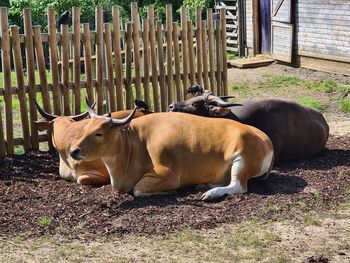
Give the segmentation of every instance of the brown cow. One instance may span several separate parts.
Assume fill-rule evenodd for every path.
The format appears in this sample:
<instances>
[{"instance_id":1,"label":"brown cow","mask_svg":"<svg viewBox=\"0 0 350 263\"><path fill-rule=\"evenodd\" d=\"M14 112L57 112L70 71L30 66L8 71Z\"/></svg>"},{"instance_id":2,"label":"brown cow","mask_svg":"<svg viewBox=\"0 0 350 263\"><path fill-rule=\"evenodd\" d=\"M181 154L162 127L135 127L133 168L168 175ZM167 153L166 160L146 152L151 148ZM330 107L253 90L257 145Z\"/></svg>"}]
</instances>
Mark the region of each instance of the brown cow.
<instances>
[{"instance_id":1,"label":"brown cow","mask_svg":"<svg viewBox=\"0 0 350 263\"><path fill-rule=\"evenodd\" d=\"M88 161L102 158L110 174L112 186L122 192L133 191L135 196L140 197L156 194L188 186L202 184L208 184L215 187L203 194L202 199L207 200L217 198L226 194L243 193L247 191L247 182L249 178L263 175L270 171L273 161L273 146L268 136L256 128L226 119L213 119L180 113L156 113L132 120L135 110L127 117L122 120L99 116L89 107L91 118L84 127L83 137L72 143L70 154L77 161Z\"/></svg>"},{"instance_id":2,"label":"brown cow","mask_svg":"<svg viewBox=\"0 0 350 263\"><path fill-rule=\"evenodd\" d=\"M78 161L71 158L69 152L72 142L78 140L83 134L84 128L89 122L87 119L79 120L89 115L87 113L79 114L81 115L71 117L67 116L56 116L47 113L36 103L37 108L39 112L46 120L35 122L36 126L39 131L50 129L51 130L53 145L58 151L60 160L59 169L59 173L62 178L71 181L76 181L80 184L85 185L92 185L97 186L110 184L110 179L108 171L106 167L101 159L86 161ZM129 115L133 111L129 110L120 111L111 113L112 118L123 118ZM135 112L135 118L143 116L152 112L145 109Z\"/></svg>"}]
</instances>

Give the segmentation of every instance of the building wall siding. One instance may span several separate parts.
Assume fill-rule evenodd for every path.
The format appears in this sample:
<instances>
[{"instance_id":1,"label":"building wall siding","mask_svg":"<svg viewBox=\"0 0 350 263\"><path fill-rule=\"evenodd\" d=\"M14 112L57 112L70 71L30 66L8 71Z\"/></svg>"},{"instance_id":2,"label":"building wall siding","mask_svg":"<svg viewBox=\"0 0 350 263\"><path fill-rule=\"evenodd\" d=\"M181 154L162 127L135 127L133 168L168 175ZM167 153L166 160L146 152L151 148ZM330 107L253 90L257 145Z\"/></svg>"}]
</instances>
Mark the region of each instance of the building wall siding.
<instances>
[{"instance_id":1,"label":"building wall siding","mask_svg":"<svg viewBox=\"0 0 350 263\"><path fill-rule=\"evenodd\" d=\"M344 57L350 58L350 1L346 0L316 0L312 1L306 0L298 0L296 4L295 20L296 18L295 26L297 49L299 53L306 52Z\"/></svg>"}]
</instances>

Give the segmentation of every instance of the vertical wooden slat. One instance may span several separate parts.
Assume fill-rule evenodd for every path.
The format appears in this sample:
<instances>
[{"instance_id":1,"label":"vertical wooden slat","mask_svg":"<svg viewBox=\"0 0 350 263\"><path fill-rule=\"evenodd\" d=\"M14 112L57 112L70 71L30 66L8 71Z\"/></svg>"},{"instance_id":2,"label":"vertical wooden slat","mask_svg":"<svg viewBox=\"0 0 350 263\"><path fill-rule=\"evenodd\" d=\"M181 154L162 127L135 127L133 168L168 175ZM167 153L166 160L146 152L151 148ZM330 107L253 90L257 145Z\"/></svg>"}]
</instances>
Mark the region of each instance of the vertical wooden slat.
<instances>
[{"instance_id":1,"label":"vertical wooden slat","mask_svg":"<svg viewBox=\"0 0 350 263\"><path fill-rule=\"evenodd\" d=\"M34 26L33 28L34 40L34 45L36 57L36 60L39 73L40 83L40 88L42 96L43 103L44 109L45 111L50 113L51 112L50 99L48 91L48 85L47 81L45 64L44 57L42 41L41 34L40 26Z\"/></svg>"},{"instance_id":2,"label":"vertical wooden slat","mask_svg":"<svg viewBox=\"0 0 350 263\"><path fill-rule=\"evenodd\" d=\"M59 115L61 115L61 99L59 87L58 63L57 52L57 45L56 28L56 24L55 11L53 8L49 8L47 13L48 19L48 32L49 36L50 66L51 75L52 83L52 88L53 104L54 114Z\"/></svg>"},{"instance_id":3,"label":"vertical wooden slat","mask_svg":"<svg viewBox=\"0 0 350 263\"><path fill-rule=\"evenodd\" d=\"M91 40L90 27L89 23L84 23L83 26L83 35L84 55L84 65L85 69L86 85L87 96L91 104L92 103L94 102L93 88L92 75L92 62L91 57L92 53L91 46Z\"/></svg>"},{"instance_id":4,"label":"vertical wooden slat","mask_svg":"<svg viewBox=\"0 0 350 263\"><path fill-rule=\"evenodd\" d=\"M0 9L0 15L1 41L2 39L1 46L2 70L3 78L4 95L5 105L6 129L6 148L8 156L13 156L14 152L13 124L12 100L11 81L11 75L10 52L10 43L9 30L7 8L2 6Z\"/></svg>"},{"instance_id":5,"label":"vertical wooden slat","mask_svg":"<svg viewBox=\"0 0 350 263\"><path fill-rule=\"evenodd\" d=\"M167 3L166 8L166 42L167 62L167 86L168 90L167 95L168 105L170 104L174 101L173 98L173 67L172 62L173 58L172 45L172 20L173 22L172 15L172 5Z\"/></svg>"},{"instance_id":6,"label":"vertical wooden slat","mask_svg":"<svg viewBox=\"0 0 350 263\"><path fill-rule=\"evenodd\" d=\"M117 106L117 110L122 110L123 108L123 70L122 65L121 48L120 29L120 25L119 21L120 17L119 8L118 6L113 6L112 10L113 22L113 38L114 56L115 74L115 78Z\"/></svg>"},{"instance_id":7,"label":"vertical wooden slat","mask_svg":"<svg viewBox=\"0 0 350 263\"><path fill-rule=\"evenodd\" d=\"M26 59L26 67L28 79L28 86L29 108L30 116L31 138L31 144L33 150L38 150L39 148L38 132L34 124L37 119L37 113L33 99L36 99L35 84L35 71L34 73L35 67L34 55L33 42L33 33L32 26L31 9L24 9L23 13L24 19L24 31L25 37Z\"/></svg>"},{"instance_id":8,"label":"vertical wooden slat","mask_svg":"<svg viewBox=\"0 0 350 263\"><path fill-rule=\"evenodd\" d=\"M156 46L156 42L154 16L154 6L152 5L147 7L149 8L147 10L149 23L150 41L150 45L151 63L152 77L151 79L152 83L153 97L153 101L154 111L157 112L159 111L159 102L158 81L157 60Z\"/></svg>"},{"instance_id":9,"label":"vertical wooden slat","mask_svg":"<svg viewBox=\"0 0 350 263\"><path fill-rule=\"evenodd\" d=\"M78 7L72 7L72 11L73 31L73 78L74 86L73 90L74 98L74 113L78 115L81 111L81 107L80 80L81 78L80 73L80 69L81 71L80 64L80 8Z\"/></svg>"},{"instance_id":10,"label":"vertical wooden slat","mask_svg":"<svg viewBox=\"0 0 350 263\"><path fill-rule=\"evenodd\" d=\"M132 89L131 85L132 67L132 23L127 23L126 40L126 81L125 85L126 95L126 109L131 109L133 104L132 101Z\"/></svg>"},{"instance_id":11,"label":"vertical wooden slat","mask_svg":"<svg viewBox=\"0 0 350 263\"><path fill-rule=\"evenodd\" d=\"M141 98L141 73L140 52L140 42L139 40L140 22L137 2L131 2L131 16L133 28L133 32L134 58L135 81L136 96L137 98Z\"/></svg>"},{"instance_id":12,"label":"vertical wooden slat","mask_svg":"<svg viewBox=\"0 0 350 263\"><path fill-rule=\"evenodd\" d=\"M208 38L209 58L209 66L210 86L210 90L215 94L216 94L216 90L215 75L215 56L214 39L213 20L213 15L212 10L210 7L207 11L208 34Z\"/></svg>"},{"instance_id":13,"label":"vertical wooden slat","mask_svg":"<svg viewBox=\"0 0 350 263\"><path fill-rule=\"evenodd\" d=\"M196 37L196 51L197 71L197 83L200 85L202 85L202 52L203 52L202 47L202 37L201 22L202 18L201 13L201 7L198 6L196 9L196 29L195 33Z\"/></svg>"},{"instance_id":14,"label":"vertical wooden slat","mask_svg":"<svg viewBox=\"0 0 350 263\"><path fill-rule=\"evenodd\" d=\"M63 109L64 115L71 115L70 105L69 90L69 53L68 40L69 42L68 35L68 25L66 24L61 24L61 44L62 52L61 50L62 58L62 79L63 85L62 89L63 99Z\"/></svg>"},{"instance_id":15,"label":"vertical wooden slat","mask_svg":"<svg viewBox=\"0 0 350 263\"><path fill-rule=\"evenodd\" d=\"M106 59L106 68L108 84L108 90L109 96L108 96L110 108L108 109L112 112L116 111L116 105L115 101L116 97L115 93L113 75L113 60L112 47L111 32L110 23L105 23L104 28L105 26L105 45L106 55L105 53Z\"/></svg>"},{"instance_id":16,"label":"vertical wooden slat","mask_svg":"<svg viewBox=\"0 0 350 263\"><path fill-rule=\"evenodd\" d=\"M189 64L190 72L190 81L191 85L194 85L196 83L195 76L195 58L193 40L193 30L192 21L187 21L187 25L188 45Z\"/></svg>"},{"instance_id":17,"label":"vertical wooden slat","mask_svg":"<svg viewBox=\"0 0 350 263\"><path fill-rule=\"evenodd\" d=\"M16 76L18 92L18 98L20 106L21 122L24 143L23 146L25 152L29 151L31 147L29 127L28 114L26 99L24 85L24 80L23 69L21 49L20 43L19 30L18 26L11 26L12 47L13 53L13 57L14 65Z\"/></svg>"},{"instance_id":18,"label":"vertical wooden slat","mask_svg":"<svg viewBox=\"0 0 350 263\"><path fill-rule=\"evenodd\" d=\"M2 116L1 109L0 111L0 158L1 158L6 156L6 152L4 136L4 129L3 125Z\"/></svg>"},{"instance_id":19,"label":"vertical wooden slat","mask_svg":"<svg viewBox=\"0 0 350 263\"><path fill-rule=\"evenodd\" d=\"M222 83L222 56L221 52L222 52L221 48L220 37L220 20L215 20L214 24L215 36L216 56L216 75L217 89L217 93L215 93L219 96L223 94Z\"/></svg>"},{"instance_id":20,"label":"vertical wooden slat","mask_svg":"<svg viewBox=\"0 0 350 263\"><path fill-rule=\"evenodd\" d=\"M202 46L202 54L203 72L203 81L205 90L209 90L208 70L208 62L207 49L206 30L206 21L202 21L201 29L202 33L201 31L202 42L201 40Z\"/></svg>"},{"instance_id":21,"label":"vertical wooden slat","mask_svg":"<svg viewBox=\"0 0 350 263\"><path fill-rule=\"evenodd\" d=\"M41 34L40 26L34 26L33 28L34 40L34 46L36 57L37 65L39 72L40 83L40 87L44 109L46 112L51 113L50 98L48 90L48 86L46 72L45 62L43 48ZM54 148L52 143L50 130L47 131L48 138L49 148L52 149Z\"/></svg>"},{"instance_id":22,"label":"vertical wooden slat","mask_svg":"<svg viewBox=\"0 0 350 263\"><path fill-rule=\"evenodd\" d=\"M181 87L181 77L180 60L179 41L179 37L178 24L177 22L173 22L173 36L174 54L175 74L175 79L176 95L176 99L177 101L181 101L185 98L183 98L183 93Z\"/></svg>"},{"instance_id":23,"label":"vertical wooden slat","mask_svg":"<svg viewBox=\"0 0 350 263\"><path fill-rule=\"evenodd\" d=\"M188 51L187 46L188 48L187 29L187 10L183 5L181 8L181 40L182 44L181 49L182 57L183 77L182 75L183 85L183 93L186 91L189 86L188 83L188 67L189 69L188 61L189 57L188 56Z\"/></svg>"},{"instance_id":24,"label":"vertical wooden slat","mask_svg":"<svg viewBox=\"0 0 350 263\"><path fill-rule=\"evenodd\" d=\"M156 31L157 39L158 58L159 74L159 83L160 87L161 103L161 111L163 111L163 112L167 110L167 101L168 103L167 96L167 89L165 85L165 67L164 63L163 44L162 27L160 21L157 21L157 33Z\"/></svg>"},{"instance_id":25,"label":"vertical wooden slat","mask_svg":"<svg viewBox=\"0 0 350 263\"><path fill-rule=\"evenodd\" d=\"M96 37L96 77L97 83L96 87L97 95L97 110L98 114L102 114L103 112L103 91L104 87L103 82L103 11L102 7L98 6L97 6L95 10L95 15Z\"/></svg>"},{"instance_id":26,"label":"vertical wooden slat","mask_svg":"<svg viewBox=\"0 0 350 263\"><path fill-rule=\"evenodd\" d=\"M220 11L221 31L221 39L222 49L221 53L222 57L222 79L223 91L223 95L228 95L228 91L227 72L227 55L226 28L226 10L225 8L221 8Z\"/></svg>"},{"instance_id":27,"label":"vertical wooden slat","mask_svg":"<svg viewBox=\"0 0 350 263\"><path fill-rule=\"evenodd\" d=\"M149 49L150 51L149 44L150 46L149 37L149 20L147 19L143 19L143 68L144 66L143 80L144 98L146 103L150 106L150 100L149 81L150 77L149 73L150 53Z\"/></svg>"}]
</instances>

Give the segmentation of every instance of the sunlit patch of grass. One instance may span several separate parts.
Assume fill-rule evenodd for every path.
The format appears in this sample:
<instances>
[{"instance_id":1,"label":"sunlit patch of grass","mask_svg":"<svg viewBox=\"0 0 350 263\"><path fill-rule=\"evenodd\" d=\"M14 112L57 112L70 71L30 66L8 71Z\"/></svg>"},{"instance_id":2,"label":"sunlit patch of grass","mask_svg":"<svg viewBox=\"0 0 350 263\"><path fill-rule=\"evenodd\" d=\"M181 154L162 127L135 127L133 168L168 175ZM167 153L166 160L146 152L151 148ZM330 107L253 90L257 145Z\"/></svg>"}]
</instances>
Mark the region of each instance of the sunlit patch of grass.
<instances>
[{"instance_id":1,"label":"sunlit patch of grass","mask_svg":"<svg viewBox=\"0 0 350 263\"><path fill-rule=\"evenodd\" d=\"M336 82L332 80L325 80L323 81L315 81L305 82L305 87L319 91L325 92L326 93L330 93L334 91L337 87L338 86Z\"/></svg>"},{"instance_id":2,"label":"sunlit patch of grass","mask_svg":"<svg viewBox=\"0 0 350 263\"><path fill-rule=\"evenodd\" d=\"M263 76L263 77L267 78L262 82L260 84L260 88L271 89L275 89L284 88L289 86L293 86L300 85L304 82L299 78L294 76L272 76L267 74Z\"/></svg>"},{"instance_id":3,"label":"sunlit patch of grass","mask_svg":"<svg viewBox=\"0 0 350 263\"><path fill-rule=\"evenodd\" d=\"M317 110L321 111L325 109L325 105L324 105L320 102L313 98L309 97L305 97L297 99L297 102L304 105L308 106Z\"/></svg>"},{"instance_id":4,"label":"sunlit patch of grass","mask_svg":"<svg viewBox=\"0 0 350 263\"><path fill-rule=\"evenodd\" d=\"M350 196L350 187L346 187L344 190L345 195Z\"/></svg>"},{"instance_id":5,"label":"sunlit patch of grass","mask_svg":"<svg viewBox=\"0 0 350 263\"><path fill-rule=\"evenodd\" d=\"M345 113L350 113L350 98L347 98L340 101L340 110Z\"/></svg>"},{"instance_id":6,"label":"sunlit patch of grass","mask_svg":"<svg viewBox=\"0 0 350 263\"><path fill-rule=\"evenodd\" d=\"M248 97L253 95L251 88L248 84L234 84L230 86L230 90L232 94L237 95L239 97Z\"/></svg>"},{"instance_id":7,"label":"sunlit patch of grass","mask_svg":"<svg viewBox=\"0 0 350 263\"><path fill-rule=\"evenodd\" d=\"M227 59L229 60L233 60L238 58L237 55L237 53L232 52L228 51L227 54Z\"/></svg>"}]
</instances>

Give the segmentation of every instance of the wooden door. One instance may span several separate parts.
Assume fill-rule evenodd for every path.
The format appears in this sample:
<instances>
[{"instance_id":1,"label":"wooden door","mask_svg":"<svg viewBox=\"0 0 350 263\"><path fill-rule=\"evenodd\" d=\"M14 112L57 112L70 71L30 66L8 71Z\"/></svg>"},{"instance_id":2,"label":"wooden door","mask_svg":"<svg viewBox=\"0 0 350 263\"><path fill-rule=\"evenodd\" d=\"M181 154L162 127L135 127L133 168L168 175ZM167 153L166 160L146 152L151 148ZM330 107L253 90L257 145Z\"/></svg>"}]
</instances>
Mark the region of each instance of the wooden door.
<instances>
[{"instance_id":1,"label":"wooden door","mask_svg":"<svg viewBox=\"0 0 350 263\"><path fill-rule=\"evenodd\" d=\"M272 16L272 56L277 60L288 62L292 62L293 41L294 29L291 16L292 12L292 0L272 0L272 10L271 8Z\"/></svg>"}]
</instances>

